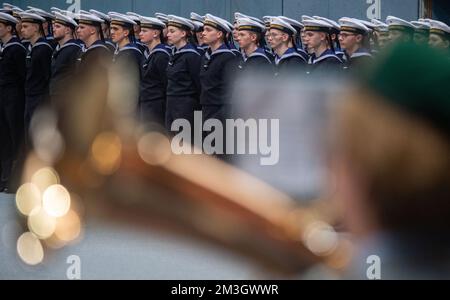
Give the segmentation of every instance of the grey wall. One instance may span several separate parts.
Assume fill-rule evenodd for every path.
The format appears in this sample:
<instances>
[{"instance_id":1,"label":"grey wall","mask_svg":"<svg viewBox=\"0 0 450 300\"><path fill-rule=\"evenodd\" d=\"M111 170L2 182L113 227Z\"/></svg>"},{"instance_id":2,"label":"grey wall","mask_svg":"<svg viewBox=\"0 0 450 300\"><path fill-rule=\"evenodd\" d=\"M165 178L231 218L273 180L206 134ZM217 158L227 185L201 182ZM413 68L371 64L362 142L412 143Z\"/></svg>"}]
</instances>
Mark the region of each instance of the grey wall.
<instances>
[{"instance_id":1,"label":"grey wall","mask_svg":"<svg viewBox=\"0 0 450 300\"><path fill-rule=\"evenodd\" d=\"M418 18L419 6L419 0L118 0L114 1L98 0L11 0L9 1L23 8L29 5L41 7L47 9L53 6L64 8L71 6L75 8L79 6L83 9L95 8L104 11L114 11L124 12L132 10L144 15L151 15L156 11L187 16L192 10L202 14L209 12L231 20L233 12L237 11L259 17L266 15L284 15L298 19L302 14L313 15L319 15L336 19L345 16L364 18L376 16L382 19L389 15L393 15L410 20Z\"/></svg>"}]
</instances>

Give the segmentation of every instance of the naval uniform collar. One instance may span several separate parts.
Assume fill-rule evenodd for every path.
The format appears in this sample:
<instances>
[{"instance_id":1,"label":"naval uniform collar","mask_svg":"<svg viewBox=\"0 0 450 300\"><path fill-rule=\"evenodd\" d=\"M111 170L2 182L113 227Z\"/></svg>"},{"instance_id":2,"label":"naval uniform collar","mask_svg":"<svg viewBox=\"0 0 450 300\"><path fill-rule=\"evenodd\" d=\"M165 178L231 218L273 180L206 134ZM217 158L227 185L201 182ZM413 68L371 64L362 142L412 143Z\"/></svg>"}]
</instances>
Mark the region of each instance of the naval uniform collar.
<instances>
[{"instance_id":1,"label":"naval uniform collar","mask_svg":"<svg viewBox=\"0 0 450 300\"><path fill-rule=\"evenodd\" d=\"M313 59L312 65L320 62L328 58L333 57L342 62L340 58L339 60L339 57L337 57L334 51L330 49L328 49L322 53L319 57Z\"/></svg>"},{"instance_id":2,"label":"naval uniform collar","mask_svg":"<svg viewBox=\"0 0 450 300\"><path fill-rule=\"evenodd\" d=\"M358 50L353 53L350 57L351 58L363 57L364 56L368 57L372 57L372 55L368 49L364 48L359 48Z\"/></svg>"}]
</instances>

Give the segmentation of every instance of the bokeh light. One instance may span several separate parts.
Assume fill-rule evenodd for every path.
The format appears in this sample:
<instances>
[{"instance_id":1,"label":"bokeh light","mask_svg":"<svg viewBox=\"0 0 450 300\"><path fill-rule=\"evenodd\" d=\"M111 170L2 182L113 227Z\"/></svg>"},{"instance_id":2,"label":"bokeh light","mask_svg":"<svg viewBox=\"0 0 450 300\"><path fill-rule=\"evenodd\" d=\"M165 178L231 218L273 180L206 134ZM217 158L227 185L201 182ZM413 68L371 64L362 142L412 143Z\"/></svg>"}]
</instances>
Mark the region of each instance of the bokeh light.
<instances>
[{"instance_id":1,"label":"bokeh light","mask_svg":"<svg viewBox=\"0 0 450 300\"><path fill-rule=\"evenodd\" d=\"M30 215L28 219L28 227L30 231L36 235L39 239L45 239L51 236L55 232L56 226L56 218L50 215L43 209L40 207L33 210Z\"/></svg>"},{"instance_id":2,"label":"bokeh light","mask_svg":"<svg viewBox=\"0 0 450 300\"><path fill-rule=\"evenodd\" d=\"M57 217L61 217L65 215L69 211L71 202L70 195L66 188L61 185L52 185L46 189L43 195L43 208L50 216Z\"/></svg>"},{"instance_id":3,"label":"bokeh light","mask_svg":"<svg viewBox=\"0 0 450 300\"><path fill-rule=\"evenodd\" d=\"M16 194L16 205L18 209L23 215L28 216L30 215L32 211L41 206L41 193L37 185L31 183L27 183L20 186Z\"/></svg>"},{"instance_id":4,"label":"bokeh light","mask_svg":"<svg viewBox=\"0 0 450 300\"><path fill-rule=\"evenodd\" d=\"M39 264L43 261L44 257L44 251L42 245L40 241L36 236L29 232L26 232L20 236L17 242L17 252L22 261L29 265L35 265Z\"/></svg>"},{"instance_id":5,"label":"bokeh light","mask_svg":"<svg viewBox=\"0 0 450 300\"><path fill-rule=\"evenodd\" d=\"M114 173L120 165L121 159L122 148L122 144L120 138L114 133L109 132L105 132L98 135L95 139L92 145L91 150L91 162L96 171L104 175L110 175Z\"/></svg>"},{"instance_id":6,"label":"bokeh light","mask_svg":"<svg viewBox=\"0 0 450 300\"><path fill-rule=\"evenodd\" d=\"M142 160L151 165L161 165L167 162L170 158L172 154L170 142L168 138L162 134L157 132L152 132L146 134L139 139L138 144L138 152Z\"/></svg>"}]
</instances>

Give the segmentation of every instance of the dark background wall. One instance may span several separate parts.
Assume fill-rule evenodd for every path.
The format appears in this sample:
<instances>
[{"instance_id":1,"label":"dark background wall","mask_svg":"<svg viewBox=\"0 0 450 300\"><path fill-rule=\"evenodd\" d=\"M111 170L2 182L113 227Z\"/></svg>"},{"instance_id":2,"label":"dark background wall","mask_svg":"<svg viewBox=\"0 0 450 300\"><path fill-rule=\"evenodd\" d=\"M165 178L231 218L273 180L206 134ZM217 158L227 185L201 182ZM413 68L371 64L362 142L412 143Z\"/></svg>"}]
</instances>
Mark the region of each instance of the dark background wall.
<instances>
[{"instance_id":1,"label":"dark background wall","mask_svg":"<svg viewBox=\"0 0 450 300\"><path fill-rule=\"evenodd\" d=\"M83 9L95 8L104 11L117 11L121 12L132 11L149 16L156 12L161 12L187 16L193 11L203 14L208 12L231 20L233 13L237 11L259 17L266 15L283 15L299 19L302 14L313 15L319 15L336 19L346 16L366 19L376 17L384 20L388 15L393 15L410 20L419 18L419 0L119 0L113 1L97 0L10 0L8 1L23 8L29 5L41 7L45 9L55 6L60 8Z\"/></svg>"},{"instance_id":2,"label":"dark background wall","mask_svg":"<svg viewBox=\"0 0 450 300\"><path fill-rule=\"evenodd\" d=\"M450 1L448 0L433 0L432 5L433 7L432 16L435 20L436 19L440 20L450 25Z\"/></svg>"}]
</instances>

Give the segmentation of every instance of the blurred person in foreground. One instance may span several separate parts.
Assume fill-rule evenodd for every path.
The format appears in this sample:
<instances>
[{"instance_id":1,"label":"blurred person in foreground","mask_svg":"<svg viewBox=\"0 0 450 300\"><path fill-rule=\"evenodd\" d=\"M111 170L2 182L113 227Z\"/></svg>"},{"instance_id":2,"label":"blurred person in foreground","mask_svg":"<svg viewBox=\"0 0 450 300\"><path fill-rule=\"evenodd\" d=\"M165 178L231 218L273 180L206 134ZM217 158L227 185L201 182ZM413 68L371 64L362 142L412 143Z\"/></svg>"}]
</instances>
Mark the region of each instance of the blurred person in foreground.
<instances>
[{"instance_id":1,"label":"blurred person in foreground","mask_svg":"<svg viewBox=\"0 0 450 300\"><path fill-rule=\"evenodd\" d=\"M336 202L347 227L354 237L357 245L353 261L346 277L354 279L370 279L372 263L378 259L378 279L450 279L450 180L450 89L442 89L450 80L450 63L442 54L431 48L409 44L396 45L390 52L385 53L338 108L333 135L333 173L338 183Z\"/></svg>"}]
</instances>

